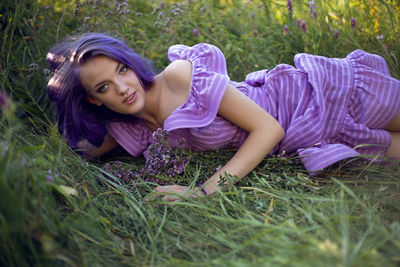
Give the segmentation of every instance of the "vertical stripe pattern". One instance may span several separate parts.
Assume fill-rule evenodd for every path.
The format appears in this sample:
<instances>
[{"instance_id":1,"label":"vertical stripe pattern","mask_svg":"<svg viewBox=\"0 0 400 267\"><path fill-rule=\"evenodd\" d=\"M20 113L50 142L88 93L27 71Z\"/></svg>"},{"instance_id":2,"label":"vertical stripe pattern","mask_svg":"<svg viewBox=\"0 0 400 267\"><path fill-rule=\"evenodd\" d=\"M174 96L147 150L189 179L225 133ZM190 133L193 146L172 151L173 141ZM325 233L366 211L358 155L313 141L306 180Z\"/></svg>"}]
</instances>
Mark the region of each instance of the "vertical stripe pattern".
<instances>
[{"instance_id":1,"label":"vertical stripe pattern","mask_svg":"<svg viewBox=\"0 0 400 267\"><path fill-rule=\"evenodd\" d=\"M284 139L274 148L273 152L300 155L305 167L311 171L320 170L340 160L363 153L373 154L384 153L390 145L391 138L388 132L382 129L400 112L400 81L390 77L386 63L382 57L357 50L353 52L343 59L331 58L306 54L295 55L295 67L284 64L279 65L271 70L261 70L248 74L244 82L230 82L226 69L225 59L222 53L217 47L207 44L199 44L192 47L177 45L170 47L168 54L170 61L182 59L191 61L193 67L192 80L188 101L172 113L164 123L164 128L170 132L172 144L179 137L185 137L186 147L198 151L202 151L218 148L233 147L238 148L245 140L247 133L223 118L217 115L219 104L229 82L277 119L286 131ZM151 133L143 123L122 127L123 123L113 123L108 126L110 134L133 156L144 152L151 140Z\"/></svg>"}]
</instances>

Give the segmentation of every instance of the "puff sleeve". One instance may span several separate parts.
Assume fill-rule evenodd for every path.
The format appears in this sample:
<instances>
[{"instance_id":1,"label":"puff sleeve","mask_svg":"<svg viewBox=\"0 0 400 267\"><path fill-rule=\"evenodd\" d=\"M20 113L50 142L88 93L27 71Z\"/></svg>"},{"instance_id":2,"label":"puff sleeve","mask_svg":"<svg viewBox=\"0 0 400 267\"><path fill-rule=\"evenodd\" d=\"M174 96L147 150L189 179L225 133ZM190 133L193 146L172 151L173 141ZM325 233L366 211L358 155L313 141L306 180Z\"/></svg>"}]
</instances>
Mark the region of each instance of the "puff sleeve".
<instances>
[{"instance_id":1,"label":"puff sleeve","mask_svg":"<svg viewBox=\"0 0 400 267\"><path fill-rule=\"evenodd\" d=\"M192 78L189 95L187 101L181 106L171 113L164 123L164 129L170 131L181 128L194 128L207 126L214 120L217 114L220 102L229 82L229 78L227 72L225 58L220 49L215 46L208 44L203 43L190 47L183 45L176 45L169 47L168 56L171 62L181 59L190 61L192 64Z\"/></svg>"},{"instance_id":2,"label":"puff sleeve","mask_svg":"<svg viewBox=\"0 0 400 267\"><path fill-rule=\"evenodd\" d=\"M110 134L127 152L133 156L137 157L142 155L151 143L152 134L149 128L145 126L143 122L139 121L134 122L107 122L107 128L108 134Z\"/></svg>"}]
</instances>

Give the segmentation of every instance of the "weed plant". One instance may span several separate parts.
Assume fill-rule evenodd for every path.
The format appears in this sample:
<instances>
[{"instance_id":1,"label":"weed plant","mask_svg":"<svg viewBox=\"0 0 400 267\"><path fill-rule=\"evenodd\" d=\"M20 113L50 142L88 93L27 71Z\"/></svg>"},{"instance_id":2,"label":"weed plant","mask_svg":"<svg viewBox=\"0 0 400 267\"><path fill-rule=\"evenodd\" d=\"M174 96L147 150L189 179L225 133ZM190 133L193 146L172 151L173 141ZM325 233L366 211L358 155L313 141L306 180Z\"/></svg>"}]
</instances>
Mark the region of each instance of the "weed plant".
<instances>
[{"instance_id":1,"label":"weed plant","mask_svg":"<svg viewBox=\"0 0 400 267\"><path fill-rule=\"evenodd\" d=\"M315 176L309 176L297 157L269 156L250 174L235 186L225 189L218 194L197 199L190 199L174 204L157 201L147 204L143 201L157 183L178 183L194 186L208 177L234 153L230 150L201 153L189 152L190 160L183 173L170 177L164 171L149 179L122 179L129 172L137 172L146 165L143 158L132 158L121 150L93 162L87 162L67 147L55 124L54 109L45 95L46 80L50 73L45 63L46 52L53 45L67 36L90 31L105 32L124 39L136 52L154 61L159 71L168 64L167 51L169 46L178 43L193 45L199 42L207 42L219 46L226 57L231 80L242 81L247 73L282 63L293 64L293 56L300 51L334 57L341 57L358 48L384 56L392 75L400 79L400 8L397 1L370 0L303 1L255 0L165 1L90 0L86 1L15 0L0 2L0 90L0 265L5 266L304 266L396 266L400 264L400 174L397 164L390 164L389 159L383 159L387 166L371 164L362 156L335 165Z\"/></svg>"}]
</instances>

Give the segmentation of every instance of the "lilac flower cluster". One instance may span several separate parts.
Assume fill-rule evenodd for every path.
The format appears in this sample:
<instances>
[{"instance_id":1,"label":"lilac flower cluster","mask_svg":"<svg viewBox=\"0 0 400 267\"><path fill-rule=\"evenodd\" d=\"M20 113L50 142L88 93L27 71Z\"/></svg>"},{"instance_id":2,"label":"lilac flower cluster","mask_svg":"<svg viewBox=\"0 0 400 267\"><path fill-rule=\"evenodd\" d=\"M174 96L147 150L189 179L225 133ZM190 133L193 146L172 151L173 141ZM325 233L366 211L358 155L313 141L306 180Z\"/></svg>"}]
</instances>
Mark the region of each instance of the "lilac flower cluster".
<instances>
[{"instance_id":1,"label":"lilac flower cluster","mask_svg":"<svg viewBox=\"0 0 400 267\"><path fill-rule=\"evenodd\" d=\"M122 182L128 184L128 183L135 184L136 184L141 181L155 183L161 185L166 185L167 183L166 182L156 178L151 178L141 177L140 175L140 171L138 172L126 169L121 166L121 162L119 161L114 161L116 162L107 163L103 166L103 170L112 175ZM108 179L112 180L112 179L108 174L104 174L104 176Z\"/></svg>"},{"instance_id":2,"label":"lilac flower cluster","mask_svg":"<svg viewBox=\"0 0 400 267\"><path fill-rule=\"evenodd\" d=\"M352 28L356 28L356 21L354 17L352 17L350 21L351 26Z\"/></svg>"},{"instance_id":3,"label":"lilac flower cluster","mask_svg":"<svg viewBox=\"0 0 400 267\"><path fill-rule=\"evenodd\" d=\"M296 24L303 32L306 32L307 31L306 22L303 20L301 20L298 18L297 17Z\"/></svg>"},{"instance_id":4,"label":"lilac flower cluster","mask_svg":"<svg viewBox=\"0 0 400 267\"><path fill-rule=\"evenodd\" d=\"M386 43L384 41L385 37L382 33L381 35L376 36L377 41L381 42L382 44ZM384 45L383 49L383 53L387 53L389 49L387 45Z\"/></svg>"},{"instance_id":5,"label":"lilac flower cluster","mask_svg":"<svg viewBox=\"0 0 400 267\"><path fill-rule=\"evenodd\" d=\"M175 16L177 16L183 13L184 13L183 4L181 3L175 3L175 6L169 11Z\"/></svg>"},{"instance_id":6,"label":"lilac flower cluster","mask_svg":"<svg viewBox=\"0 0 400 267\"><path fill-rule=\"evenodd\" d=\"M334 35L335 38L339 38L339 30L335 30Z\"/></svg>"},{"instance_id":7,"label":"lilac flower cluster","mask_svg":"<svg viewBox=\"0 0 400 267\"><path fill-rule=\"evenodd\" d=\"M127 0L123 1L122 3L118 4L117 5L117 9L116 7L117 14L121 15L130 13L130 11L131 10L127 9L128 5Z\"/></svg>"},{"instance_id":8,"label":"lilac flower cluster","mask_svg":"<svg viewBox=\"0 0 400 267\"><path fill-rule=\"evenodd\" d=\"M29 65L29 72L34 72L38 70L39 68L38 64L34 63L33 63Z\"/></svg>"},{"instance_id":9,"label":"lilac flower cluster","mask_svg":"<svg viewBox=\"0 0 400 267\"><path fill-rule=\"evenodd\" d=\"M331 26L329 26L329 29L331 33L335 38L339 38L339 30L336 29Z\"/></svg>"},{"instance_id":10,"label":"lilac flower cluster","mask_svg":"<svg viewBox=\"0 0 400 267\"><path fill-rule=\"evenodd\" d=\"M157 18L153 25L155 28L159 29L161 33L169 33L175 30L172 28L177 24L182 23L182 16L189 13L191 4L196 1L190 0L185 1L187 2L178 3L180 2L167 3L163 1L159 3L157 7L156 6L150 14ZM196 38L199 34L199 29L194 28L192 32ZM200 9L201 12L206 12L206 7L202 6ZM167 43L170 41L166 38L165 41Z\"/></svg>"},{"instance_id":11,"label":"lilac flower cluster","mask_svg":"<svg viewBox=\"0 0 400 267\"><path fill-rule=\"evenodd\" d=\"M169 26L174 23L176 23L176 18L181 15L185 13L188 9L189 8L182 3L173 3L171 8L168 13L168 9L167 11L165 7L166 7L166 3L164 2L160 2L158 6L153 10L151 14L155 15L158 13L156 22L154 23L154 27L161 29L164 29L167 33L169 30L168 26ZM188 6L191 3L187 3Z\"/></svg>"},{"instance_id":12,"label":"lilac flower cluster","mask_svg":"<svg viewBox=\"0 0 400 267\"><path fill-rule=\"evenodd\" d=\"M60 177L59 176L59 174L58 173L54 174L53 173L51 169L50 170L49 168L48 173L46 176L46 181L49 182L54 182L54 178Z\"/></svg>"},{"instance_id":13,"label":"lilac flower cluster","mask_svg":"<svg viewBox=\"0 0 400 267\"><path fill-rule=\"evenodd\" d=\"M309 9L310 15L311 13L314 18L318 17L317 16L316 7L314 0L313 0L309 2Z\"/></svg>"},{"instance_id":14,"label":"lilac flower cluster","mask_svg":"<svg viewBox=\"0 0 400 267\"><path fill-rule=\"evenodd\" d=\"M287 24L286 23L283 27L283 32L285 35L289 34L289 28Z\"/></svg>"},{"instance_id":15,"label":"lilac flower cluster","mask_svg":"<svg viewBox=\"0 0 400 267\"><path fill-rule=\"evenodd\" d=\"M75 6L73 12L74 17L79 17L79 13L81 13L81 25L77 31L85 30L94 31L94 30L99 31L98 27L103 27L107 24L104 23L104 16L113 21L116 17L120 21L125 20L120 16L125 16L131 12L128 8L128 0L116 0L112 1L96 0L89 0L87 1L76 1ZM103 16L99 16L99 14L104 14ZM85 17L82 15L85 14Z\"/></svg>"},{"instance_id":16,"label":"lilac flower cluster","mask_svg":"<svg viewBox=\"0 0 400 267\"><path fill-rule=\"evenodd\" d=\"M153 137L156 142L150 146L148 158L146 162L143 172L152 175L156 175L160 174L164 172L171 177L176 175L182 173L189 160L188 158L173 150L168 140L170 134L165 130L160 128L153 133ZM182 149L185 141L183 138L179 138L178 142Z\"/></svg>"},{"instance_id":17,"label":"lilac flower cluster","mask_svg":"<svg viewBox=\"0 0 400 267\"><path fill-rule=\"evenodd\" d=\"M187 156L183 148L185 141L183 138L178 138L177 142L179 146L176 150L173 150L168 140L169 136L168 132L162 129L159 129L153 133L153 138L156 142L150 146L147 160L145 166L138 171L125 170L121 165L121 162L117 161L113 163L106 163L102 169L110 173L120 180L126 183L136 183L140 181L152 182L161 185L166 185L167 182L153 177L161 174L165 174L172 177L182 173L189 160L189 156ZM106 178L110 178L107 174Z\"/></svg>"},{"instance_id":18,"label":"lilac flower cluster","mask_svg":"<svg viewBox=\"0 0 400 267\"><path fill-rule=\"evenodd\" d=\"M153 10L151 14L153 15L157 13L159 11L164 8L165 4L165 2L161 1L163 2L160 2L158 6Z\"/></svg>"},{"instance_id":19,"label":"lilac flower cluster","mask_svg":"<svg viewBox=\"0 0 400 267\"><path fill-rule=\"evenodd\" d=\"M287 9L290 16L292 15L293 11L293 5L291 0L287 0Z\"/></svg>"}]
</instances>

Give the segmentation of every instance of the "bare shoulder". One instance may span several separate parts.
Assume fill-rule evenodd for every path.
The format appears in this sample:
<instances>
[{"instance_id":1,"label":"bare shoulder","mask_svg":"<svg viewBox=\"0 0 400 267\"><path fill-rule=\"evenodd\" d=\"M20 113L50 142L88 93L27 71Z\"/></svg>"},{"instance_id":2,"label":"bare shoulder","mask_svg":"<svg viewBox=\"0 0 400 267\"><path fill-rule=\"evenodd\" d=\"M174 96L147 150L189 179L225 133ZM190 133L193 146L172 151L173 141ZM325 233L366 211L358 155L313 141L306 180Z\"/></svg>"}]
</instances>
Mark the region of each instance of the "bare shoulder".
<instances>
[{"instance_id":1,"label":"bare shoulder","mask_svg":"<svg viewBox=\"0 0 400 267\"><path fill-rule=\"evenodd\" d=\"M169 89L173 91L188 90L190 86L192 77L192 65L190 61L184 60L176 60L167 66L163 72L164 80Z\"/></svg>"}]
</instances>

